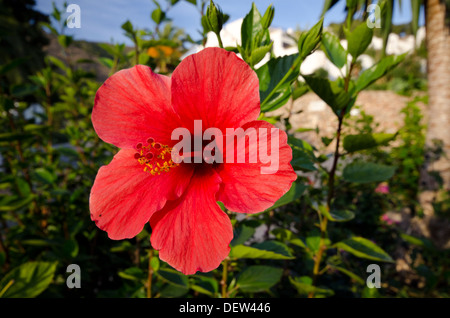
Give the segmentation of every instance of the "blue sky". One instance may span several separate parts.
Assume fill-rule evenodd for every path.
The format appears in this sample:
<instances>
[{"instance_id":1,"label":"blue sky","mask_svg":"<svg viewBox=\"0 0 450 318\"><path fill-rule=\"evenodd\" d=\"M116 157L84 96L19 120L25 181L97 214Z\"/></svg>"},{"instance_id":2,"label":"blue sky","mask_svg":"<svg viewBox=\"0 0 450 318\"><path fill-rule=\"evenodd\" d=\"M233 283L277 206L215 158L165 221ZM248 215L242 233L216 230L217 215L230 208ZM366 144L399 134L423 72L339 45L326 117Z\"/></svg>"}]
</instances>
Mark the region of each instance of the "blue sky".
<instances>
[{"instance_id":1,"label":"blue sky","mask_svg":"<svg viewBox=\"0 0 450 318\"><path fill-rule=\"evenodd\" d=\"M131 44L129 40L125 37L120 27L126 20L130 20L136 27L151 29L155 26L150 17L151 13L157 6L150 0L46 0L36 0L36 9L48 14L52 12L52 1L56 4L58 8L62 9L65 1L69 4L79 4L81 11L81 29L69 29L67 33L75 36L75 39L102 42L124 42ZM272 3L275 8L275 15L272 26L286 29L299 27L303 29L308 28L317 22L323 7L324 0L215 0L224 12L230 15L230 21L243 17L250 9L253 1L263 14L265 10ZM198 31L200 27L200 15L197 8L183 0L170 9L167 16L173 20L174 25L184 29L193 39L198 39ZM345 18L344 7L346 1L340 1L325 16L325 25L334 22L342 22ZM397 24L411 21L411 11L409 1L403 1L403 6L401 12L398 7L394 15L394 23ZM165 0L160 0L161 4L165 4ZM421 22L423 23L423 12Z\"/></svg>"}]
</instances>

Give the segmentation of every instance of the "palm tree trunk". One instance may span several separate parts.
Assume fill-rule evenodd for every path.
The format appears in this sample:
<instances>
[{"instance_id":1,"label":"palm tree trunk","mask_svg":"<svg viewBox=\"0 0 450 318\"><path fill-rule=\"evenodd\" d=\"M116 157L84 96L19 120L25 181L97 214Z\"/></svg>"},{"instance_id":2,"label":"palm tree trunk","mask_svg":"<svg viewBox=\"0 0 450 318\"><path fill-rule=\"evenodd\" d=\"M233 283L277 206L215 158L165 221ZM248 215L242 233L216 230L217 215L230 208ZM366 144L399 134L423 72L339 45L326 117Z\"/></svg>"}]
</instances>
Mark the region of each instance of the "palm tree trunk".
<instances>
[{"instance_id":1,"label":"palm tree trunk","mask_svg":"<svg viewBox=\"0 0 450 318\"><path fill-rule=\"evenodd\" d=\"M427 149L436 145L437 140L442 146L442 151L440 156L436 157L436 152L427 151L425 159L426 163L421 175L421 187L422 191L419 199L426 216L430 216L434 214L432 204L437 198L440 189L446 191L450 190L450 33L449 29L445 22L445 18L446 10L444 1L436 0L425 0L426 29L426 43L428 55L427 62L428 86L429 101L428 106L428 124L426 140Z\"/></svg>"}]
</instances>

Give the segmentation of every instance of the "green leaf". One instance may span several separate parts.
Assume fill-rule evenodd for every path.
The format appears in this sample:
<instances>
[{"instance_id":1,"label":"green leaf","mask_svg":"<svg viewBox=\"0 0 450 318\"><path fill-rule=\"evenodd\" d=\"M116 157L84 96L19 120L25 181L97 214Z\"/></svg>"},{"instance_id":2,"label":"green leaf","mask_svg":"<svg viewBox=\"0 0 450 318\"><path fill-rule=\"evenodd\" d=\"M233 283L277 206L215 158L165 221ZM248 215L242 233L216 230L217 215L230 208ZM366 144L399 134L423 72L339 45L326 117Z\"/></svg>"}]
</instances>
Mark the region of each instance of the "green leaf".
<instances>
[{"instance_id":1,"label":"green leaf","mask_svg":"<svg viewBox=\"0 0 450 318\"><path fill-rule=\"evenodd\" d=\"M308 294L313 293L317 297L324 297L333 296L334 294L333 290L328 289L315 286L312 285L312 280L311 278L306 276L301 276L303 277L293 277L295 278L289 277L289 279L290 283L296 288L298 293L301 295L307 296Z\"/></svg>"},{"instance_id":2,"label":"green leaf","mask_svg":"<svg viewBox=\"0 0 450 318\"><path fill-rule=\"evenodd\" d=\"M309 171L314 171L318 169L314 165L317 160L314 153L314 148L304 140L299 139L292 136L288 136L288 145L292 148L293 152L293 159L291 160L291 164L294 168Z\"/></svg>"},{"instance_id":3,"label":"green leaf","mask_svg":"<svg viewBox=\"0 0 450 318\"><path fill-rule=\"evenodd\" d=\"M335 222L344 222L352 220L355 216L354 213L348 210L333 210L329 211L328 207L323 205L318 207L321 214L325 216L328 220Z\"/></svg>"},{"instance_id":4,"label":"green leaf","mask_svg":"<svg viewBox=\"0 0 450 318\"><path fill-rule=\"evenodd\" d=\"M237 286L244 292L254 293L266 291L280 281L282 274L283 270L280 268L273 267L261 265L255 265L246 268L239 276L237 280Z\"/></svg>"},{"instance_id":5,"label":"green leaf","mask_svg":"<svg viewBox=\"0 0 450 318\"><path fill-rule=\"evenodd\" d=\"M251 55L253 49L261 45L267 45L270 39L270 36L267 29L264 29L261 23L262 18L260 13L254 3L252 3L252 7L249 13L244 17L241 29L242 48L243 48L246 56L243 56L244 58Z\"/></svg>"},{"instance_id":6,"label":"green leaf","mask_svg":"<svg viewBox=\"0 0 450 318\"><path fill-rule=\"evenodd\" d=\"M157 274L160 277L166 282L179 287L184 288L188 288L189 286L189 282L188 277L175 270L168 268L160 268Z\"/></svg>"},{"instance_id":7,"label":"green leaf","mask_svg":"<svg viewBox=\"0 0 450 318\"><path fill-rule=\"evenodd\" d=\"M267 211L273 210L274 209L288 204L293 202L302 196L307 187L304 183L296 182L294 182L291 187L290 190L277 201L275 203L272 207L266 210Z\"/></svg>"},{"instance_id":8,"label":"green leaf","mask_svg":"<svg viewBox=\"0 0 450 318\"><path fill-rule=\"evenodd\" d=\"M16 68L26 61L28 59L24 58L16 58L0 66L0 75L6 74L8 72Z\"/></svg>"},{"instance_id":9,"label":"green leaf","mask_svg":"<svg viewBox=\"0 0 450 318\"><path fill-rule=\"evenodd\" d=\"M412 15L411 26L413 35L416 36L419 25L420 8L422 0L411 0L411 5Z\"/></svg>"},{"instance_id":10,"label":"green leaf","mask_svg":"<svg viewBox=\"0 0 450 318\"><path fill-rule=\"evenodd\" d=\"M343 173L343 178L349 182L360 183L379 182L384 181L390 178L394 175L396 168L392 166L390 166L368 162L353 162L345 167Z\"/></svg>"},{"instance_id":11,"label":"green leaf","mask_svg":"<svg viewBox=\"0 0 450 318\"><path fill-rule=\"evenodd\" d=\"M339 38L328 32L324 32L322 36L322 43L323 49L325 53L332 63L339 68L341 68L346 64L347 60L347 52L340 43Z\"/></svg>"},{"instance_id":12,"label":"green leaf","mask_svg":"<svg viewBox=\"0 0 450 318\"><path fill-rule=\"evenodd\" d=\"M262 102L261 107L262 112L272 111L284 105L289 99L291 95L291 83L296 80L299 74L299 68L297 69L291 70L299 55L297 54L285 56L271 59L270 61L256 70L260 83L260 98ZM292 73L285 78L288 72ZM271 93L275 90L275 94Z\"/></svg>"},{"instance_id":13,"label":"green leaf","mask_svg":"<svg viewBox=\"0 0 450 318\"><path fill-rule=\"evenodd\" d=\"M302 248L307 248L306 244L298 237L295 235L289 230L280 228L275 228L277 229L272 230L272 234L280 241L287 242L294 245L298 246Z\"/></svg>"},{"instance_id":14,"label":"green leaf","mask_svg":"<svg viewBox=\"0 0 450 318\"><path fill-rule=\"evenodd\" d=\"M344 137L343 144L344 149L348 152L353 152L367 149L375 147L382 145L386 145L395 138L397 134L379 133L367 133L369 134L348 135Z\"/></svg>"},{"instance_id":15,"label":"green leaf","mask_svg":"<svg viewBox=\"0 0 450 318\"><path fill-rule=\"evenodd\" d=\"M350 94L345 91L343 87L340 87L337 81L331 81L327 79L313 76L302 75L309 87L328 105L332 108L335 113L345 108L349 108L354 102L354 100Z\"/></svg>"},{"instance_id":16,"label":"green leaf","mask_svg":"<svg viewBox=\"0 0 450 318\"><path fill-rule=\"evenodd\" d=\"M68 48L71 44L73 41L73 36L61 35L58 36L58 41L63 48Z\"/></svg>"},{"instance_id":17,"label":"green leaf","mask_svg":"<svg viewBox=\"0 0 450 318\"><path fill-rule=\"evenodd\" d=\"M274 17L275 9L272 4L266 9L266 11L264 15L261 20L262 27L267 30L270 26L272 22Z\"/></svg>"},{"instance_id":18,"label":"green leaf","mask_svg":"<svg viewBox=\"0 0 450 318\"><path fill-rule=\"evenodd\" d=\"M337 270L348 276L354 280L358 283L362 285L363 285L366 283L361 277L350 271L342 267L329 264L328 265L333 268Z\"/></svg>"},{"instance_id":19,"label":"green leaf","mask_svg":"<svg viewBox=\"0 0 450 318\"><path fill-rule=\"evenodd\" d=\"M242 245L231 246L230 258L239 259L274 259L278 260L285 259L295 259L290 253L286 245L279 242L269 241L273 243L266 243L257 247L253 247Z\"/></svg>"},{"instance_id":20,"label":"green leaf","mask_svg":"<svg viewBox=\"0 0 450 318\"><path fill-rule=\"evenodd\" d=\"M401 55L395 56L388 56L383 58L376 64L362 72L357 79L355 84L354 91L357 93L361 91L380 78L403 61L407 53Z\"/></svg>"},{"instance_id":21,"label":"green leaf","mask_svg":"<svg viewBox=\"0 0 450 318\"><path fill-rule=\"evenodd\" d=\"M155 272L157 272L159 270L160 266L160 261L158 257L154 256L150 259L150 265L154 271Z\"/></svg>"},{"instance_id":22,"label":"green leaf","mask_svg":"<svg viewBox=\"0 0 450 318\"><path fill-rule=\"evenodd\" d=\"M298 87L297 87L293 90L292 95L293 100L295 100L306 94L309 90L308 86L306 85L302 85Z\"/></svg>"},{"instance_id":23,"label":"green leaf","mask_svg":"<svg viewBox=\"0 0 450 318\"><path fill-rule=\"evenodd\" d=\"M35 174L38 179L43 182L49 184L53 184L55 180L55 176L45 169L43 168L38 168L35 170Z\"/></svg>"},{"instance_id":24,"label":"green leaf","mask_svg":"<svg viewBox=\"0 0 450 318\"><path fill-rule=\"evenodd\" d=\"M31 195L31 190L30 186L28 182L21 178L16 178L15 180L21 196L23 197L27 197Z\"/></svg>"},{"instance_id":25,"label":"green leaf","mask_svg":"<svg viewBox=\"0 0 450 318\"><path fill-rule=\"evenodd\" d=\"M191 289L192 289L203 294L205 294L211 297L215 297L215 296L218 292L219 288L219 284L217 280L211 277L209 277L201 275L195 275L194 279L195 283L195 285L191 284Z\"/></svg>"},{"instance_id":26,"label":"green leaf","mask_svg":"<svg viewBox=\"0 0 450 318\"><path fill-rule=\"evenodd\" d=\"M431 249L435 248L434 247L433 243L429 240L425 238L421 238L409 235L404 233L400 233L400 237L405 241L409 243L417 246L424 247Z\"/></svg>"},{"instance_id":27,"label":"green leaf","mask_svg":"<svg viewBox=\"0 0 450 318\"><path fill-rule=\"evenodd\" d=\"M355 61L360 55L364 53L364 52L370 44L372 40L373 34L373 29L369 28L366 23L362 23L357 26L354 30L350 32L350 31L344 28L344 32L346 33L346 37L348 42L348 47L347 51L352 55Z\"/></svg>"},{"instance_id":28,"label":"green leaf","mask_svg":"<svg viewBox=\"0 0 450 318\"><path fill-rule=\"evenodd\" d=\"M232 246L240 245L245 243L246 241L252 237L255 231L255 228L247 226L243 224L236 228L235 227L234 233L234 237L230 244Z\"/></svg>"},{"instance_id":29,"label":"green leaf","mask_svg":"<svg viewBox=\"0 0 450 318\"><path fill-rule=\"evenodd\" d=\"M128 268L123 271L119 271L118 274L121 278L134 281L141 281L145 280L146 276L142 269L135 267L130 267L132 268Z\"/></svg>"},{"instance_id":30,"label":"green leaf","mask_svg":"<svg viewBox=\"0 0 450 318\"><path fill-rule=\"evenodd\" d=\"M133 26L131 22L128 19L126 22L121 25L121 28L126 32L130 34L133 34L134 32Z\"/></svg>"},{"instance_id":31,"label":"green leaf","mask_svg":"<svg viewBox=\"0 0 450 318\"><path fill-rule=\"evenodd\" d=\"M103 57L99 57L98 59L101 64L111 69L113 66L114 62L111 58Z\"/></svg>"},{"instance_id":32,"label":"green leaf","mask_svg":"<svg viewBox=\"0 0 450 318\"><path fill-rule=\"evenodd\" d=\"M27 206L33 201L34 197L33 195L30 195L24 198L19 198L10 202L8 202L7 206L6 204L2 204L0 207L0 212L5 211L16 211L22 208Z\"/></svg>"},{"instance_id":33,"label":"green leaf","mask_svg":"<svg viewBox=\"0 0 450 318\"><path fill-rule=\"evenodd\" d=\"M335 246L337 248L342 249L358 257L372 260L376 261L389 262L394 262L393 260L386 252L371 241L362 237L352 237L352 238L336 243Z\"/></svg>"},{"instance_id":34,"label":"green leaf","mask_svg":"<svg viewBox=\"0 0 450 318\"><path fill-rule=\"evenodd\" d=\"M285 256L289 258L294 258L294 257L289 250L287 246L283 243L277 241L269 240L270 241L265 241L260 243L254 244L252 247L262 250L274 252L274 253Z\"/></svg>"},{"instance_id":35,"label":"green leaf","mask_svg":"<svg viewBox=\"0 0 450 318\"><path fill-rule=\"evenodd\" d=\"M180 297L185 294L189 291L189 282L188 277L175 270L167 268L160 268L156 274L169 285L164 286L161 292L161 297Z\"/></svg>"},{"instance_id":36,"label":"green leaf","mask_svg":"<svg viewBox=\"0 0 450 318\"><path fill-rule=\"evenodd\" d=\"M303 32L300 36L298 43L299 54L303 60L314 51L320 42L322 34L323 26L323 16L311 29L306 32Z\"/></svg>"},{"instance_id":37,"label":"green leaf","mask_svg":"<svg viewBox=\"0 0 450 318\"><path fill-rule=\"evenodd\" d=\"M67 72L68 68L65 63L61 60L53 56L47 56L47 57L51 63L52 63L60 69L66 72Z\"/></svg>"},{"instance_id":38,"label":"green leaf","mask_svg":"<svg viewBox=\"0 0 450 318\"><path fill-rule=\"evenodd\" d=\"M1 133L0 136L0 142L21 140L20 141L33 138L33 135L29 133Z\"/></svg>"},{"instance_id":39,"label":"green leaf","mask_svg":"<svg viewBox=\"0 0 450 318\"><path fill-rule=\"evenodd\" d=\"M251 65L255 65L261 61L266 55L268 53L269 53L272 47L273 43L270 43L270 44L263 46L258 47L252 50L252 52L250 58L250 63Z\"/></svg>"},{"instance_id":40,"label":"green leaf","mask_svg":"<svg viewBox=\"0 0 450 318\"><path fill-rule=\"evenodd\" d=\"M15 97L23 97L31 94L37 91L38 89L39 88L35 85L31 84L16 84L18 85L13 85L11 89L11 95Z\"/></svg>"},{"instance_id":41,"label":"green leaf","mask_svg":"<svg viewBox=\"0 0 450 318\"><path fill-rule=\"evenodd\" d=\"M12 270L4 276L0 282L0 291L3 291L6 285L12 282L8 289L4 291L2 297L7 298L32 298L37 296L45 290L52 281L56 270L57 263L43 262L27 262Z\"/></svg>"}]
</instances>

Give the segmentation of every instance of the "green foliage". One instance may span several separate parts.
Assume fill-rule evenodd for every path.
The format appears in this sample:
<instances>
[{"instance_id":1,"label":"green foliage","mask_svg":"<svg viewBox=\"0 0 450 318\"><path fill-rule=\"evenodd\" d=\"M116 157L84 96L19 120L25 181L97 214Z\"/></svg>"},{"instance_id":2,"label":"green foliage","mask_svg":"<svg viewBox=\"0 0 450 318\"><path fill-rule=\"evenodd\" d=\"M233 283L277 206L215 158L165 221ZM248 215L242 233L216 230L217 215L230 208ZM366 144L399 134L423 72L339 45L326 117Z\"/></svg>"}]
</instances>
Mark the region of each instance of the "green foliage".
<instances>
[{"instance_id":1,"label":"green foliage","mask_svg":"<svg viewBox=\"0 0 450 318\"><path fill-rule=\"evenodd\" d=\"M4 276L0 282L0 297L9 298L32 298L37 296L45 290L51 282L55 273L57 263L39 262L27 262L9 272L8 274Z\"/></svg>"}]
</instances>

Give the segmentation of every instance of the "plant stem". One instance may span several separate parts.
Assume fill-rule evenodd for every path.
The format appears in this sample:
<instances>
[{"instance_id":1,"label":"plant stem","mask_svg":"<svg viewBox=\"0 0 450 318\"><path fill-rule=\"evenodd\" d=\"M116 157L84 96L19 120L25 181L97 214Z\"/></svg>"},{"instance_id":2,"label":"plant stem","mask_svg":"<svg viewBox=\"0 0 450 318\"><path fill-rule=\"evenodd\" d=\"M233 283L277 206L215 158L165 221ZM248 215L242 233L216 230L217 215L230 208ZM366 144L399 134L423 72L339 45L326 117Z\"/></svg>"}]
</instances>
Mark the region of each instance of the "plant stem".
<instances>
[{"instance_id":1,"label":"plant stem","mask_svg":"<svg viewBox=\"0 0 450 318\"><path fill-rule=\"evenodd\" d=\"M328 183L327 208L330 212L331 208L331 204L335 194L335 175L340 155L339 150L341 135L342 128L344 117L346 113L347 105L341 111L338 117L338 127L336 133L336 144L333 161L332 167L329 174ZM312 286L316 285L317 280L321 273L319 269L323 254L326 249L325 240L327 233L327 229L328 219L324 216L320 221L320 226L321 234L319 244L319 248L314 261L313 274L313 279ZM350 65L349 71L346 75L344 87L345 91L348 92L349 85L351 77L351 72L354 66L352 61ZM308 298L314 297L314 290L308 294Z\"/></svg>"},{"instance_id":2,"label":"plant stem","mask_svg":"<svg viewBox=\"0 0 450 318\"><path fill-rule=\"evenodd\" d=\"M151 291L152 285L153 269L151 264L151 260L153 256L153 250L151 247L149 250L148 273L147 292L147 298L152 298Z\"/></svg>"},{"instance_id":3,"label":"plant stem","mask_svg":"<svg viewBox=\"0 0 450 318\"><path fill-rule=\"evenodd\" d=\"M220 48L224 48L223 43L221 39L220 33L216 33L218 39L219 45Z\"/></svg>"},{"instance_id":4,"label":"plant stem","mask_svg":"<svg viewBox=\"0 0 450 318\"><path fill-rule=\"evenodd\" d=\"M222 279L220 283L222 287L221 289L222 293L222 298L226 298L228 297L227 290L227 285L228 267L228 258L226 258L223 262L222 264L223 268L222 275Z\"/></svg>"}]
</instances>

